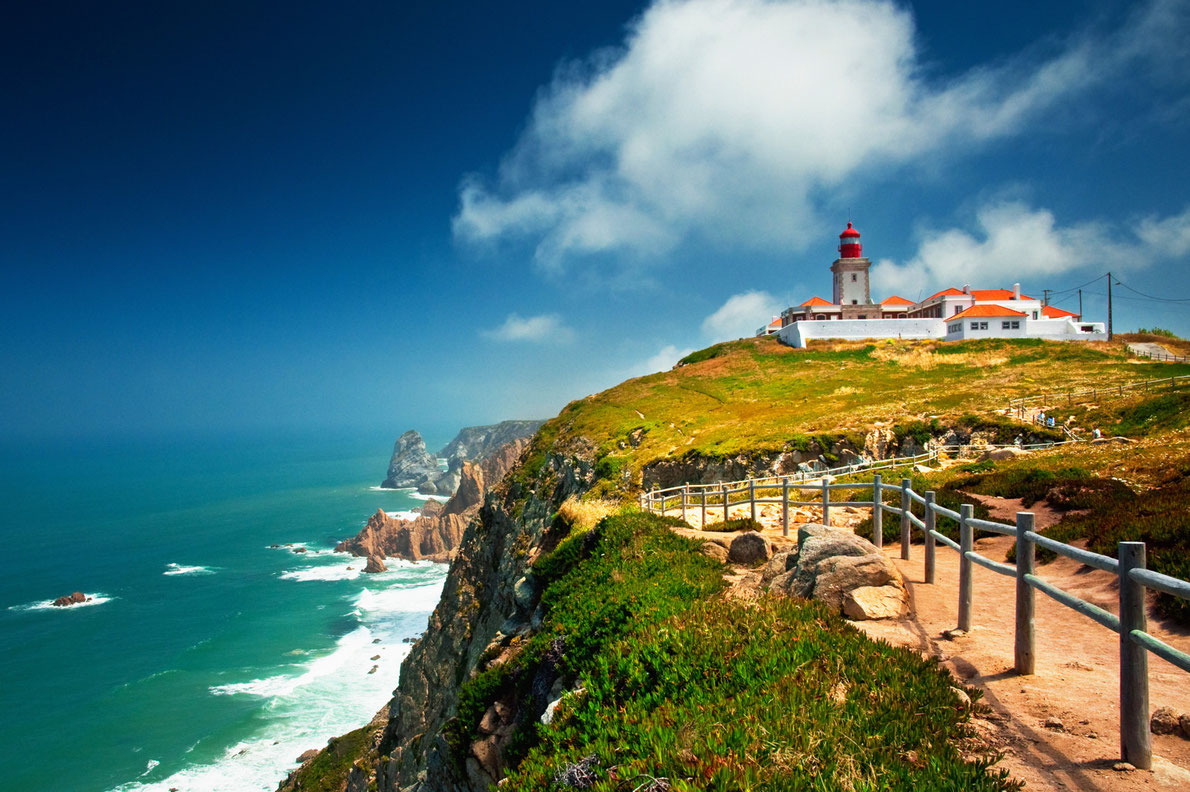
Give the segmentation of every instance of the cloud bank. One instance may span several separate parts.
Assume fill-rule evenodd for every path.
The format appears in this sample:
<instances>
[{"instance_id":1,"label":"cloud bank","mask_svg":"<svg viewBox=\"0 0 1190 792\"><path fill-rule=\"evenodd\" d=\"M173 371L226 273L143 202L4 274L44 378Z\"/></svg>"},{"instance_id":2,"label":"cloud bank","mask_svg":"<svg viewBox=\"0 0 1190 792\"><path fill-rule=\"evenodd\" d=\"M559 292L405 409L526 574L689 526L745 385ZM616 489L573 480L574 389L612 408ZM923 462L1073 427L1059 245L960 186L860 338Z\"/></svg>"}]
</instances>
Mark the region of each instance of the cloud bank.
<instances>
[{"instance_id":1,"label":"cloud bank","mask_svg":"<svg viewBox=\"0 0 1190 792\"><path fill-rule=\"evenodd\" d=\"M1190 252L1190 206L1179 214L1163 218L1143 217L1123 226L1096 221L1060 226L1049 209L1036 209L1016 200L985 205L975 214L976 233L955 229L925 231L914 256L902 265L885 259L877 262L871 271L874 298L897 292L913 300L919 289L932 290L967 284L983 288L1009 286L1012 282L1051 277L1074 271L1090 272L1123 271L1140 268L1164 259L1181 257Z\"/></svg>"},{"instance_id":2,"label":"cloud bank","mask_svg":"<svg viewBox=\"0 0 1190 792\"><path fill-rule=\"evenodd\" d=\"M1031 53L944 79L931 79L916 45L914 20L906 8L887 0L658 0L630 25L624 45L562 68L538 100L522 136L492 181L471 176L463 182L453 228L458 239L479 243L510 240L531 242L538 266L558 272L575 256L615 255L623 259L658 257L690 239L769 249L803 244L819 224L815 208L824 190L837 190L856 173L871 174L930 161L1022 133L1045 113L1127 69L1135 76L1151 57L1155 31L1163 41L1180 40L1187 29L1185 4L1163 0L1144 6L1119 30L1105 35L1075 35L1048 54Z\"/></svg>"}]
</instances>

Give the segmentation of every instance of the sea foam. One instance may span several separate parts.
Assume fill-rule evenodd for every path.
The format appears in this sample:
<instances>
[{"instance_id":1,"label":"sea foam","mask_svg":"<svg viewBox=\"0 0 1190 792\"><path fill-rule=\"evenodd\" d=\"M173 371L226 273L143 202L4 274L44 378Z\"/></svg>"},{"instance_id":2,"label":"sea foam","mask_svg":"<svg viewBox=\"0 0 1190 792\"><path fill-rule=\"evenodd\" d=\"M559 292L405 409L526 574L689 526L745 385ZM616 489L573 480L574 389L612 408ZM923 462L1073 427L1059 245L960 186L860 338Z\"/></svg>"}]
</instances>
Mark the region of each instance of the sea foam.
<instances>
[{"instance_id":1,"label":"sea foam","mask_svg":"<svg viewBox=\"0 0 1190 792\"><path fill-rule=\"evenodd\" d=\"M172 562L167 564L166 570L161 574L169 576L190 575L207 575L214 574L214 571L209 567L197 565L187 566Z\"/></svg>"}]
</instances>

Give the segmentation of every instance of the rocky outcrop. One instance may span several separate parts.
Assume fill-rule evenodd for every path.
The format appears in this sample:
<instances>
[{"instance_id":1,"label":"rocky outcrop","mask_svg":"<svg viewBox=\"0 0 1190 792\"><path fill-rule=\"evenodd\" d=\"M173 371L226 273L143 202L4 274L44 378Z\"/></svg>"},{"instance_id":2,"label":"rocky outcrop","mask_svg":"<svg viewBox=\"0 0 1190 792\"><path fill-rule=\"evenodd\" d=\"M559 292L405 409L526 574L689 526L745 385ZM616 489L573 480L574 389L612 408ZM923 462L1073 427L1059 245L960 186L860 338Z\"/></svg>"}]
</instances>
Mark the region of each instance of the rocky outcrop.
<instances>
[{"instance_id":1,"label":"rocky outcrop","mask_svg":"<svg viewBox=\"0 0 1190 792\"><path fill-rule=\"evenodd\" d=\"M447 460L448 469L431 480L418 485L418 491L427 494L450 494L456 490L462 479L462 468L465 461L481 462L497 454L505 447L513 443L530 439L544 421L534 420L509 420L495 425L468 427L463 428L450 443L438 452L438 456Z\"/></svg>"},{"instance_id":2,"label":"rocky outcrop","mask_svg":"<svg viewBox=\"0 0 1190 792\"><path fill-rule=\"evenodd\" d=\"M76 591L69 595L62 596L54 600L52 604L56 607L66 607L86 602L90 599L81 592Z\"/></svg>"},{"instance_id":3,"label":"rocky outcrop","mask_svg":"<svg viewBox=\"0 0 1190 792\"><path fill-rule=\"evenodd\" d=\"M822 601L832 609L854 619L899 617L905 613L907 598L901 574L879 549L866 540L847 531L831 529L821 525L809 524L799 529L799 547L796 555L778 563L775 557L764 572L771 575L770 591L783 594ZM788 571L779 572L782 564Z\"/></svg>"},{"instance_id":4,"label":"rocky outcrop","mask_svg":"<svg viewBox=\"0 0 1190 792\"><path fill-rule=\"evenodd\" d=\"M508 444L479 463L464 462L459 486L444 506L427 503L420 516L412 520L397 519L380 510L369 519L363 530L353 538L340 543L334 550L370 559L381 561L389 556L411 561L425 560L447 563L459 545L467 525L476 515L483 501L487 482L498 482L518 460L529 440L521 439Z\"/></svg>"},{"instance_id":5,"label":"rocky outcrop","mask_svg":"<svg viewBox=\"0 0 1190 792\"><path fill-rule=\"evenodd\" d=\"M447 459L449 465L453 466L457 462L460 468L462 462L468 460L482 460L494 455L507 445L519 440L531 438L544 421L538 420L509 420L494 425L465 427L439 452L438 456Z\"/></svg>"},{"instance_id":6,"label":"rocky outcrop","mask_svg":"<svg viewBox=\"0 0 1190 792\"><path fill-rule=\"evenodd\" d=\"M385 480L381 485L386 488L416 487L432 481L440 475L436 459L429 454L424 441L418 432L411 430L401 435L395 444Z\"/></svg>"}]
</instances>

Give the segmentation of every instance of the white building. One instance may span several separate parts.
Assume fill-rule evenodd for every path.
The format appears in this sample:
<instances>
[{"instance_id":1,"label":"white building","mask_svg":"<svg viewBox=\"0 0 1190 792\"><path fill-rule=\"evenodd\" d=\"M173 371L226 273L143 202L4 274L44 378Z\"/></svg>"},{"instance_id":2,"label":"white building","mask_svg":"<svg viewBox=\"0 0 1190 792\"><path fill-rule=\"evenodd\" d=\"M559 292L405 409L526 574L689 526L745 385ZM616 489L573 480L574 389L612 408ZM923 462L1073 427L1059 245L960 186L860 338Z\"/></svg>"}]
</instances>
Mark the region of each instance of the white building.
<instances>
[{"instance_id":1,"label":"white building","mask_svg":"<svg viewBox=\"0 0 1190 792\"><path fill-rule=\"evenodd\" d=\"M957 340L975 338L1019 338L1034 337L1055 340L1107 340L1103 323L1084 323L1079 315L1050 306L1021 293L1019 283L1011 289L976 290L969 287L944 289L917 303L894 295L877 304L871 301L869 283L870 260L862 256L860 234L850 222L840 237L839 258L830 266L833 276L832 303L817 296L785 310L780 317L780 328L776 329L776 319L758 330L757 335L776 334L783 342L795 347L804 347L810 339L843 339L856 340L878 338Z\"/></svg>"}]
</instances>

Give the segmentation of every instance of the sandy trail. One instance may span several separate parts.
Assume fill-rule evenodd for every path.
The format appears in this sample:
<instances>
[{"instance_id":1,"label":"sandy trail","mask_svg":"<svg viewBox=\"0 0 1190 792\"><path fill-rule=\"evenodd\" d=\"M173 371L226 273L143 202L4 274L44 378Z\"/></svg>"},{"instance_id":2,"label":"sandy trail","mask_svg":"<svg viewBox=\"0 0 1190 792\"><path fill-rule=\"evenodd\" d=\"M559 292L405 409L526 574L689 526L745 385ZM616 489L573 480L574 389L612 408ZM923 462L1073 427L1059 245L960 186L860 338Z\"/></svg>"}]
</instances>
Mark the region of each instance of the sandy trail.
<instances>
[{"instance_id":1,"label":"sandy trail","mask_svg":"<svg viewBox=\"0 0 1190 792\"><path fill-rule=\"evenodd\" d=\"M922 547L913 546L911 561L901 561L899 544L883 548L904 574L911 599L912 615L902 621L856 623L866 633L935 657L966 684L981 689L992 713L975 724L1005 756L1001 764L1031 789L1130 790L1151 789L1190 790L1190 741L1177 736L1152 735L1153 771L1119 771L1112 768L1120 759L1119 720L1119 639L1115 634L1038 592L1036 596L1036 675L1018 676L1013 670L1015 580L975 567L972 632L948 641L941 633L957 626L958 554L940 545L934 585L925 585ZM1115 576L1063 559L1039 566L1038 575L1059 587L1112 612L1118 612ZM1190 675L1149 654L1150 707L1169 706L1180 712L1190 711ZM1190 631L1155 619L1150 608L1149 632L1182 651L1190 651ZM1015 540L1007 536L976 541L976 551L999 562ZM1013 500L988 498L995 519L1007 521L1020 505ZM1034 508L1039 525L1052 523L1056 515ZM1062 728L1045 727L1049 718L1058 718Z\"/></svg>"}]
</instances>

